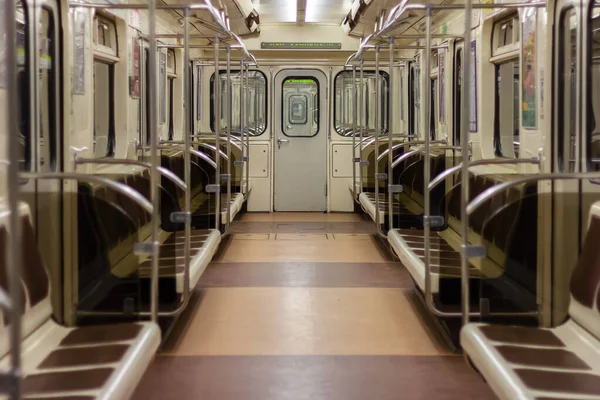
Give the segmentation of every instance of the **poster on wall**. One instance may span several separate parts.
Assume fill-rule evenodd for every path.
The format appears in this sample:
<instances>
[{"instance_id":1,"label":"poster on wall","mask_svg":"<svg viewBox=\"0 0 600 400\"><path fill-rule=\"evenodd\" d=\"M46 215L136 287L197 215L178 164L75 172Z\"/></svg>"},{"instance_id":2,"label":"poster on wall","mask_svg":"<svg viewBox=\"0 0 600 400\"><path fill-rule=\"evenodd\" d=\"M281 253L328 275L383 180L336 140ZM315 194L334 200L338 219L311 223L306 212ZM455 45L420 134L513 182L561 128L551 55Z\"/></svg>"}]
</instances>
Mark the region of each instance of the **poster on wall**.
<instances>
[{"instance_id":1,"label":"poster on wall","mask_svg":"<svg viewBox=\"0 0 600 400\"><path fill-rule=\"evenodd\" d=\"M85 38L86 24L88 15L87 11L77 10L73 10L72 19L73 17L73 48L74 54L73 58L74 62L73 73L73 85L72 90L73 94L85 94Z\"/></svg>"},{"instance_id":2,"label":"poster on wall","mask_svg":"<svg viewBox=\"0 0 600 400\"><path fill-rule=\"evenodd\" d=\"M166 124L166 85L167 77L166 73L167 57L166 51L160 51L159 54L159 95L160 113L160 117L159 124Z\"/></svg>"},{"instance_id":3,"label":"poster on wall","mask_svg":"<svg viewBox=\"0 0 600 400\"><path fill-rule=\"evenodd\" d=\"M478 132L478 117L477 113L478 109L477 100L477 69L476 46L476 42L474 39L471 43L470 50L472 58L471 70L470 89L470 109L469 128L470 132Z\"/></svg>"},{"instance_id":4,"label":"poster on wall","mask_svg":"<svg viewBox=\"0 0 600 400\"><path fill-rule=\"evenodd\" d=\"M535 33L536 17L536 12L534 8L524 9L522 23L522 58L522 86L521 90L522 94L522 112L521 117L523 129L537 129L537 102L536 95L537 89L536 62L536 37Z\"/></svg>"},{"instance_id":5,"label":"poster on wall","mask_svg":"<svg viewBox=\"0 0 600 400\"><path fill-rule=\"evenodd\" d=\"M440 49L438 53L438 60L439 66L438 70L439 98L438 102L439 106L438 108L439 113L438 117L439 123L446 123L445 114L445 54L445 49Z\"/></svg>"},{"instance_id":6,"label":"poster on wall","mask_svg":"<svg viewBox=\"0 0 600 400\"><path fill-rule=\"evenodd\" d=\"M196 77L196 120L199 121L201 120L201 67L200 65L196 65L196 72L197 70Z\"/></svg>"},{"instance_id":7,"label":"poster on wall","mask_svg":"<svg viewBox=\"0 0 600 400\"><path fill-rule=\"evenodd\" d=\"M131 74L129 78L129 92L131 97L137 99L141 98L140 97L140 44L137 38L133 38L132 45L132 69Z\"/></svg>"}]
</instances>

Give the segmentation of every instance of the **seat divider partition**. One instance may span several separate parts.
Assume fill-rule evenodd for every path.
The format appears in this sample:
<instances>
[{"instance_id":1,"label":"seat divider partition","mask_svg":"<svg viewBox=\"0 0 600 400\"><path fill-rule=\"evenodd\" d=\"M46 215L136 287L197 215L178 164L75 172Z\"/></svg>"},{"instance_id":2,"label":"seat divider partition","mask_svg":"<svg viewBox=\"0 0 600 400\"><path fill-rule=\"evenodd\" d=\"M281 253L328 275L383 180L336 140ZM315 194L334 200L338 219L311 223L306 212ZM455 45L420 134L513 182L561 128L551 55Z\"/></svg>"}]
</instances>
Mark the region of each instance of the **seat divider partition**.
<instances>
[{"instance_id":1,"label":"seat divider partition","mask_svg":"<svg viewBox=\"0 0 600 400\"><path fill-rule=\"evenodd\" d=\"M394 78L394 39L392 36L389 40L389 59L388 64L389 68L388 70L389 74L388 105L387 104L388 110L387 114L388 118L388 174L387 178L388 186L387 184L388 200L388 228L389 230L393 229L393 207L394 193L393 170L392 166L393 160L393 151L391 150L393 145L393 137L392 133L394 128L393 124L394 120L393 116L394 114L393 104Z\"/></svg>"},{"instance_id":2,"label":"seat divider partition","mask_svg":"<svg viewBox=\"0 0 600 400\"><path fill-rule=\"evenodd\" d=\"M7 177L9 224L10 234L8 239L9 247L5 250L8 269L8 291L10 298L10 307L2 311L10 315L9 341L10 347L10 370L0 372L0 393L6 394L13 400L21 399L22 383L21 336L22 331L21 320L22 311L24 307L21 296L22 258L22 240L18 209L20 198L19 160L20 149L19 136L15 132L19 132L18 109L17 101L5 101L7 123L6 130L13 133L8 135L8 160ZM17 51L16 2L8 1L3 4L6 49L5 60L5 73L4 82L8 99L18 99L19 91L17 75Z\"/></svg>"}]
</instances>

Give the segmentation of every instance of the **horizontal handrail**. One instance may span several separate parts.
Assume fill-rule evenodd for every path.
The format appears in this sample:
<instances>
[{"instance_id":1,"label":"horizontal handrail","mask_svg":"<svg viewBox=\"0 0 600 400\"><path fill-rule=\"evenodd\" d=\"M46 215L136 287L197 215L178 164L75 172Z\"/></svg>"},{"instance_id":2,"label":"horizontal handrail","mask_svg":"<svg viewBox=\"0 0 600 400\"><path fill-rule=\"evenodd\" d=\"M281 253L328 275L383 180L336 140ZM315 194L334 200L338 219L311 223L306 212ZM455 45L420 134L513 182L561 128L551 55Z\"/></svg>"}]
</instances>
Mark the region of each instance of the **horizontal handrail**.
<instances>
[{"instance_id":1,"label":"horizontal handrail","mask_svg":"<svg viewBox=\"0 0 600 400\"><path fill-rule=\"evenodd\" d=\"M202 134L194 135L190 135L191 138L209 140L216 140L214 135L213 133L209 134L205 134L201 133ZM242 138L232 135L231 134L229 141L234 141L234 140L238 142L242 145L246 147L249 146L244 142ZM220 135L220 139L223 140L228 141L227 136L225 135Z\"/></svg>"},{"instance_id":2,"label":"horizontal handrail","mask_svg":"<svg viewBox=\"0 0 600 400\"><path fill-rule=\"evenodd\" d=\"M422 146L418 146L414 151L407 152L400 155L393 161L391 167L393 168L410 156L417 153L422 152L424 152L424 148ZM436 146L430 149L442 149L444 150L453 149L457 146ZM407 142L405 143L417 144L421 144L419 143L414 143L418 141L415 141L411 142ZM437 143L437 141L433 141L430 143Z\"/></svg>"},{"instance_id":3,"label":"horizontal handrail","mask_svg":"<svg viewBox=\"0 0 600 400\"><path fill-rule=\"evenodd\" d=\"M129 165L138 166L150 169L153 166L149 163L143 161L126 159L106 158L99 159L95 158L83 158L75 157L75 165L90 164L101 164L124 165ZM177 185L182 190L187 190L187 186L184 181L180 179L177 175L170 170L161 166L156 167L160 173L167 178Z\"/></svg>"},{"instance_id":4,"label":"horizontal handrail","mask_svg":"<svg viewBox=\"0 0 600 400\"><path fill-rule=\"evenodd\" d=\"M21 172L18 176L22 179L60 180L71 180L86 181L94 183L103 184L112 189L129 198L141 206L144 210L150 214L154 213L152 203L148 200L140 193L134 189L122 183L117 182L107 177L99 175L77 173L61 172Z\"/></svg>"},{"instance_id":5,"label":"horizontal handrail","mask_svg":"<svg viewBox=\"0 0 600 400\"><path fill-rule=\"evenodd\" d=\"M233 146L239 150L240 152L243 151L242 146L246 146L246 144L242 142L239 138L235 138L235 136L230 136L231 140L228 140L226 136L220 136L220 139L230 143ZM213 137L201 136L194 136L192 137L197 139L204 140L210 140L214 141L217 140ZM239 142L234 141L233 137L239 141ZM197 144L197 140L196 142L192 142L193 144Z\"/></svg>"},{"instance_id":6,"label":"horizontal handrail","mask_svg":"<svg viewBox=\"0 0 600 400\"><path fill-rule=\"evenodd\" d=\"M469 216L479 207L488 200L503 191L507 189L524 183L541 181L542 180L549 180L553 181L558 180L567 180L596 179L600 179L600 172L579 172L577 173L556 173L536 174L532 174L503 182L487 189L472 200L468 205L466 211L467 215Z\"/></svg>"},{"instance_id":7,"label":"horizontal handrail","mask_svg":"<svg viewBox=\"0 0 600 400\"><path fill-rule=\"evenodd\" d=\"M421 145L425 143L424 141L410 141L406 142L398 143L392 146L392 151L401 148L406 147L412 145ZM389 152L389 147L381 153L378 158L377 161L381 161ZM434 139L434 141L430 141L430 144L445 144L448 142L444 140L435 141Z\"/></svg>"},{"instance_id":8,"label":"horizontal handrail","mask_svg":"<svg viewBox=\"0 0 600 400\"><path fill-rule=\"evenodd\" d=\"M208 155L195 149L189 149L191 154L193 154L202 159L208 162L212 167L216 169L217 165L215 160ZM174 144L169 146L157 146L157 150L183 150L183 148ZM138 146L137 150L148 150L151 148L148 146Z\"/></svg>"},{"instance_id":9,"label":"horizontal handrail","mask_svg":"<svg viewBox=\"0 0 600 400\"><path fill-rule=\"evenodd\" d=\"M212 150L216 152L217 150L216 146L211 145L207 143L194 143L194 145L198 145L197 146L206 148ZM226 153L219 149L218 151L221 157L222 157L228 161L229 161L230 158L229 157Z\"/></svg>"},{"instance_id":10,"label":"horizontal handrail","mask_svg":"<svg viewBox=\"0 0 600 400\"><path fill-rule=\"evenodd\" d=\"M471 161L469 164L469 169L471 166L488 165L515 164L540 164L540 158L528 158L526 159L486 159ZM459 171L462 167L462 162L457 165L447 169L438 175L429 183L428 188L430 191L443 181L449 176Z\"/></svg>"}]
</instances>

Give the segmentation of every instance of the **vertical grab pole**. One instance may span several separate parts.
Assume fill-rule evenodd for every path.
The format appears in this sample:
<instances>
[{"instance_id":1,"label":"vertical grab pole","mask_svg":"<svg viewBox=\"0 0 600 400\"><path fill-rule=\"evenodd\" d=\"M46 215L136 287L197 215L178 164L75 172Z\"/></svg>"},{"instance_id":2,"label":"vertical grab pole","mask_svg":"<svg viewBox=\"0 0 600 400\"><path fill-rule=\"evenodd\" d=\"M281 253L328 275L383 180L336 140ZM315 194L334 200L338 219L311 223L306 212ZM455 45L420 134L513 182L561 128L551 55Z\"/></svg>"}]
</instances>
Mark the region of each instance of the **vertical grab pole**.
<instances>
[{"instance_id":1,"label":"vertical grab pole","mask_svg":"<svg viewBox=\"0 0 600 400\"><path fill-rule=\"evenodd\" d=\"M215 108L214 106L215 136L215 145L216 149L215 153L216 169L216 183L217 189L215 193L216 208L215 223L215 229L220 230L221 203L221 199L220 154L219 150L220 146L221 122L221 79L219 71L219 36L217 35L214 40L214 54L215 62L214 66L215 70L214 89L214 100Z\"/></svg>"},{"instance_id":2,"label":"vertical grab pole","mask_svg":"<svg viewBox=\"0 0 600 400\"><path fill-rule=\"evenodd\" d=\"M463 325L466 325L469 321L469 265L467 250L468 248L468 220L467 208L469 200L469 181L468 177L469 169L469 125L471 101L470 94L470 85L471 67L476 68L470 64L472 60L471 51L471 32L472 0L465 0L465 21L464 44L467 48L466 55L464 62L462 82L462 93L461 124L462 164L461 175L462 173L461 194L461 233L463 241L462 247L461 268L461 293L462 305L461 303Z\"/></svg>"},{"instance_id":3,"label":"vertical grab pole","mask_svg":"<svg viewBox=\"0 0 600 400\"><path fill-rule=\"evenodd\" d=\"M189 23L190 10L187 6L184 10L184 67L183 71L184 85L184 104L188 115L184 120L184 177L186 186L185 197L185 233L184 256L185 261L183 297L184 305L188 300L189 296L191 249L191 174L190 137L192 129L190 118L193 112L191 105L191 90L193 70L190 69Z\"/></svg>"},{"instance_id":4,"label":"vertical grab pole","mask_svg":"<svg viewBox=\"0 0 600 400\"><path fill-rule=\"evenodd\" d=\"M246 140L248 156L246 163L246 182L247 186L246 190L248 191L250 189L249 184L249 165L250 153L249 155L250 149L250 137L249 114L249 110L248 103L246 103L246 127L247 132L246 136ZM247 62L245 65L245 77L246 75L245 92L244 101L247 102L249 99L249 66Z\"/></svg>"},{"instance_id":5,"label":"vertical grab pole","mask_svg":"<svg viewBox=\"0 0 600 400\"><path fill-rule=\"evenodd\" d=\"M153 207L152 220L152 231L151 235L152 249L151 290L151 320L157 323L158 315L158 259L159 255L158 238L158 216L159 198L158 187L160 183L157 167L158 163L157 144L158 146L157 127L157 110L158 106L156 94L156 86L155 82L156 76L157 51L156 34L156 0L148 0L149 36L150 45L149 68L149 74L151 81L148 93L148 100L150 104L150 124L149 128L150 138L150 158L152 166L150 170L151 180L151 199Z\"/></svg>"},{"instance_id":6,"label":"vertical grab pole","mask_svg":"<svg viewBox=\"0 0 600 400\"><path fill-rule=\"evenodd\" d=\"M425 92L425 102L424 157L424 178L424 209L423 216L424 238L424 254L425 276L425 299L428 305L431 294L430 253L430 192L428 189L430 178L430 156L429 152L430 146L430 129L431 97L430 61L431 45L431 7L427 4L425 9L426 27L425 60L426 91Z\"/></svg>"},{"instance_id":7,"label":"vertical grab pole","mask_svg":"<svg viewBox=\"0 0 600 400\"><path fill-rule=\"evenodd\" d=\"M360 61L360 79L359 77L360 85L360 108L359 106L360 114L359 116L360 120L360 128L359 132L360 138L359 154L360 162L359 166L360 180L360 193L364 192L364 177L362 164L363 158L363 151L362 146L364 130L364 113L365 115L364 106L364 61L362 58Z\"/></svg>"},{"instance_id":8,"label":"vertical grab pole","mask_svg":"<svg viewBox=\"0 0 600 400\"><path fill-rule=\"evenodd\" d=\"M380 93L380 82L379 75L380 67L379 52L380 48L378 44L375 48L375 99L374 103L375 107L375 120L374 118L375 126L375 159L374 163L375 163L374 169L375 173L374 179L375 183L375 222L377 231L380 236L384 236L381 230L380 224L379 207L379 183L378 179L379 171L378 167L379 149L380 121L380 103L379 99Z\"/></svg>"},{"instance_id":9,"label":"vertical grab pole","mask_svg":"<svg viewBox=\"0 0 600 400\"><path fill-rule=\"evenodd\" d=\"M357 102L357 97L356 70L356 65L352 64L352 73L353 95L353 106L352 113L353 117L352 136L352 148L353 150L352 155L353 177L353 195L355 201L357 197L356 170L357 166L356 160L356 141L357 119L357 109L358 111ZM359 169L360 167L360 163L358 163Z\"/></svg>"},{"instance_id":10,"label":"vertical grab pole","mask_svg":"<svg viewBox=\"0 0 600 400\"><path fill-rule=\"evenodd\" d=\"M393 123L394 122L393 117L394 113L393 104L393 96L394 80L393 76L394 68L393 70L394 58L394 38L390 36L389 49L389 70L388 113L387 111L388 119L388 225L388 229L393 230L393 194L390 187L394 184L393 179L393 170L392 166L393 160L393 137L392 133L394 132Z\"/></svg>"},{"instance_id":11,"label":"vertical grab pole","mask_svg":"<svg viewBox=\"0 0 600 400\"><path fill-rule=\"evenodd\" d=\"M21 301L22 295L21 277L22 273L22 256L21 227L19 223L19 191L20 191L18 154L20 154L20 146L18 136L19 126L17 121L18 109L18 101L6 101L8 142L9 148L8 156L9 160L7 181L9 209L10 213L9 224L10 233L9 238L9 248L6 249L9 278L9 292L12 304L10 315L11 320L10 329L10 363L13 382L12 390L9 394L13 400L21 399L21 320L22 310L24 306ZM5 81L8 99L14 99L18 98L16 47L16 1L5 1L4 6L4 18L6 41L6 70Z\"/></svg>"},{"instance_id":12,"label":"vertical grab pole","mask_svg":"<svg viewBox=\"0 0 600 400\"><path fill-rule=\"evenodd\" d=\"M241 60L240 63L240 122L240 138L243 145L245 138L245 105L244 76L244 60ZM246 169L245 168L246 160L248 156L248 150L247 146L242 146L242 159L244 162L241 169L242 171L242 180L246 180L247 177L245 173ZM248 188L246 184L245 190L242 191L246 199L248 192ZM242 185L243 181L239 184Z\"/></svg>"},{"instance_id":13,"label":"vertical grab pole","mask_svg":"<svg viewBox=\"0 0 600 400\"><path fill-rule=\"evenodd\" d=\"M226 171L227 177L227 211L226 216L227 218L225 231L228 232L231 220L231 164L232 160L231 153L231 131L232 117L231 74L231 68L230 64L231 60L231 49L229 45L226 48L226 95L227 117L227 128L226 132L227 138L226 149L228 158Z\"/></svg>"}]
</instances>

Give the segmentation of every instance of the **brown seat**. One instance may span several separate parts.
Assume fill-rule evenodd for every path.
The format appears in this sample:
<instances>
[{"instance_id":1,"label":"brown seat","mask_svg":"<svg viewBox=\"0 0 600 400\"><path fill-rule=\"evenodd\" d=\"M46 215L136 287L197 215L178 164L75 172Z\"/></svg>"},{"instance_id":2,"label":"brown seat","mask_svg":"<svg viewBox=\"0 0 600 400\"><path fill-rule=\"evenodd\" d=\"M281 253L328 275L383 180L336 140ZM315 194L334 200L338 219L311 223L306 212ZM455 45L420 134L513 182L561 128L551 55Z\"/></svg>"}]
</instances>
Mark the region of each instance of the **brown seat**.
<instances>
[{"instance_id":1,"label":"brown seat","mask_svg":"<svg viewBox=\"0 0 600 400\"><path fill-rule=\"evenodd\" d=\"M157 325L149 322L71 328L58 325L51 319L50 288L49 277L38 249L27 205L21 204L20 209L22 228L24 310L22 317L23 340L22 345L23 398L76 399L106 399L129 398L158 349L161 334ZM6 226L8 215L6 205L0 205L0 252L6 252L8 234ZM0 368L6 369L9 365L8 346L7 341L0 341ZM0 257L0 287L6 290L7 266L4 262L4 257ZM1 317L3 322L0 326L0 335L7 337L10 323L8 316L5 312Z\"/></svg>"},{"instance_id":2,"label":"brown seat","mask_svg":"<svg viewBox=\"0 0 600 400\"><path fill-rule=\"evenodd\" d=\"M600 248L597 244L600 236L600 203L595 203L592 207L589 227L581 254L571 279L571 302L569 310L570 319L560 326L551 329L479 324L469 324L461 330L461 344L463 348L494 391L502 399L539 399L562 398L567 399L600 398L600 314L597 307L600 302Z\"/></svg>"}]
</instances>

